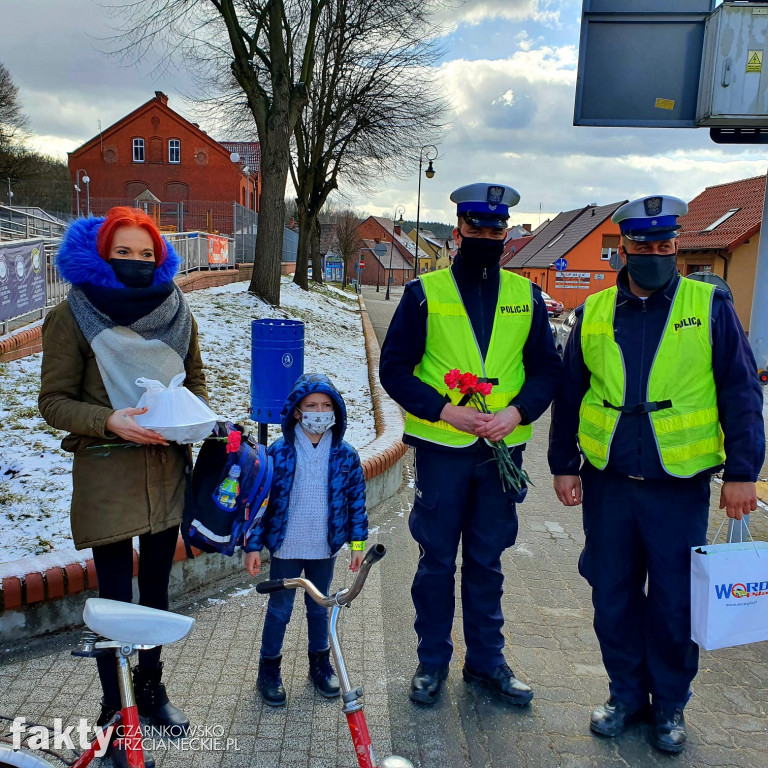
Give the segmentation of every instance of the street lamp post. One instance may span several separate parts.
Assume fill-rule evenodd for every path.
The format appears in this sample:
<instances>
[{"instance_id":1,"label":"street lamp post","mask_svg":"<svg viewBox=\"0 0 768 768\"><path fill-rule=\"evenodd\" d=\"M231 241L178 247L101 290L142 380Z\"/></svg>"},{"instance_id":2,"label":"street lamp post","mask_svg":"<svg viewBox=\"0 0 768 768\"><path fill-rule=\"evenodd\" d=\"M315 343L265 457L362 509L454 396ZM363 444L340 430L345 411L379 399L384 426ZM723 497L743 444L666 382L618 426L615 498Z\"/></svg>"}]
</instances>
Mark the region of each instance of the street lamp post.
<instances>
[{"instance_id":1,"label":"street lamp post","mask_svg":"<svg viewBox=\"0 0 768 768\"><path fill-rule=\"evenodd\" d=\"M415 277L418 277L419 271L419 242L420 220L420 196L421 178L422 166L425 158L428 162L428 166L425 172L426 177L430 179L434 177L435 173L433 166L433 162L439 155L437 148L433 145L423 145L420 150L418 181L417 204L416 241Z\"/></svg>"},{"instance_id":2,"label":"street lamp post","mask_svg":"<svg viewBox=\"0 0 768 768\"><path fill-rule=\"evenodd\" d=\"M392 265L392 256L394 248L395 238L395 226L402 226L403 221L402 217L405 211L404 205L397 205L393 215L393 221L392 240L390 244L389 272L386 292L385 295L385 300L390 300L390 287L393 280ZM399 221L396 220L399 213Z\"/></svg>"},{"instance_id":3,"label":"street lamp post","mask_svg":"<svg viewBox=\"0 0 768 768\"><path fill-rule=\"evenodd\" d=\"M89 189L90 179L87 173L84 169L77 169L76 174L76 181L74 188L77 194L77 217L79 218L82 214L80 206L80 194L81 190L80 186L81 178L80 174L83 173L82 180L86 187L87 215L90 216L90 200Z\"/></svg>"},{"instance_id":4,"label":"street lamp post","mask_svg":"<svg viewBox=\"0 0 768 768\"><path fill-rule=\"evenodd\" d=\"M11 181L10 177L7 178L8 186L8 205L10 206L12 205L12 201L14 194L12 191L11 186Z\"/></svg>"}]
</instances>

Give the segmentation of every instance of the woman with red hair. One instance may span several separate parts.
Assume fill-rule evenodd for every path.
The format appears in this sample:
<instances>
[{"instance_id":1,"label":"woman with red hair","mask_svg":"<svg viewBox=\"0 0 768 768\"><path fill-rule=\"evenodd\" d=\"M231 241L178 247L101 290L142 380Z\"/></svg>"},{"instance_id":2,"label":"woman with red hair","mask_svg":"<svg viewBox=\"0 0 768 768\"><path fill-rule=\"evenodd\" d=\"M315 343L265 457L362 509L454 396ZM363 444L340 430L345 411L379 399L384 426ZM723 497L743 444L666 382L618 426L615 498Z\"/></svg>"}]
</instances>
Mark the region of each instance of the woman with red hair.
<instances>
[{"instance_id":1,"label":"woman with red hair","mask_svg":"<svg viewBox=\"0 0 768 768\"><path fill-rule=\"evenodd\" d=\"M145 212L125 207L112 208L105 218L78 219L70 225L59 248L57 264L62 276L72 284L67 299L48 314L43 327L43 355L39 410L49 425L67 432L61 447L73 453L72 535L76 549L92 547L100 597L132 602L133 553L132 537L139 537L139 604L168 610L168 585L183 509L189 462L189 447L167 442L161 435L138 425L134 417L147 411L135 407L143 392L135 383L139 376L167 383L180 372L186 373L185 386L206 401L207 394L195 323L183 294L174 281L180 259ZM133 672L138 712L154 725L167 727L178 736L185 734L190 724L184 713L169 702L161 677L160 647L139 652L139 663ZM114 658L107 656L96 659L104 695L98 723L103 725L121 705ZM112 756L116 766L126 765L125 753L115 749ZM122 447L90 450L105 441ZM147 767L155 766L151 758L145 758Z\"/></svg>"}]
</instances>

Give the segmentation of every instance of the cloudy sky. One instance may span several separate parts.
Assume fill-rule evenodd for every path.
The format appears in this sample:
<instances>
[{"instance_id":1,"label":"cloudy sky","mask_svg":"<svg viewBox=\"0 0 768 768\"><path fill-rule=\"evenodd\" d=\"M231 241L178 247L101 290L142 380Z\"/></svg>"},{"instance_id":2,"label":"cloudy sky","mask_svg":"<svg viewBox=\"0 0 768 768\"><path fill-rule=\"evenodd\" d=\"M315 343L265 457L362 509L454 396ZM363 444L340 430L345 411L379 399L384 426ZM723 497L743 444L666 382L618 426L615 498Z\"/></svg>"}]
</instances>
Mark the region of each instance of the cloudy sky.
<instances>
[{"instance_id":1,"label":"cloudy sky","mask_svg":"<svg viewBox=\"0 0 768 768\"><path fill-rule=\"evenodd\" d=\"M768 159L765 149L737 145L722 147L711 142L708 129L634 129L573 127L572 122L582 0L470 0L452 14L443 41L446 51L439 73L451 105L450 128L441 142L435 178L422 184L421 219L451 222L454 210L448 198L452 188L476 181L491 181L514 185L522 197L510 223L533 223L564 210L592 203L603 204L657 192L673 194L689 200L707 186L765 173ZM182 97L195 89L183 66L171 71L155 71L150 54L137 65L127 66L105 52L114 24L105 8L118 0L2 0L2 24L0 28L0 60L9 68L30 120L34 146L61 157L98 133L98 120L105 128L161 90L170 96L170 106L191 119L196 118ZM360 212L391 216L395 205L405 205L405 218L416 219L417 167L406 179L381 179L381 192L371 197L349 196Z\"/></svg>"}]
</instances>

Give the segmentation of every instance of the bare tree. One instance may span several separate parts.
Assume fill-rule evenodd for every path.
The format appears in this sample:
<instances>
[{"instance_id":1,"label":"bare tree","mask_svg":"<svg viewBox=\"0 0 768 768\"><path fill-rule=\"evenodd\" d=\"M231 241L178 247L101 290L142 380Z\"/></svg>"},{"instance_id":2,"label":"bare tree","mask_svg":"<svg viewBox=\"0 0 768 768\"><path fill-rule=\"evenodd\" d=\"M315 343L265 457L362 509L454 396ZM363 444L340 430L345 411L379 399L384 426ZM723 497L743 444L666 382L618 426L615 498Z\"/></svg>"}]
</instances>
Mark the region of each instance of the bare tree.
<instances>
[{"instance_id":1,"label":"bare tree","mask_svg":"<svg viewBox=\"0 0 768 768\"><path fill-rule=\"evenodd\" d=\"M26 137L28 120L23 112L18 90L8 69L0 62L0 179L10 178L13 183L24 177L28 161L24 148L23 142Z\"/></svg>"},{"instance_id":2,"label":"bare tree","mask_svg":"<svg viewBox=\"0 0 768 768\"><path fill-rule=\"evenodd\" d=\"M331 0L318 26L314 75L309 92L309 104L294 129L295 152L291 166L292 179L297 192L299 235L295 282L306 290L308 286L308 266L311 258L313 279L322 281L318 215L343 176L359 188L370 189L376 186L368 180L403 175L408 166L393 159L414 156L426 141L434 141L441 129L440 118L446 108L434 79L434 65L441 51L434 43L434 14L443 4L424 0Z\"/></svg>"},{"instance_id":3,"label":"bare tree","mask_svg":"<svg viewBox=\"0 0 768 768\"><path fill-rule=\"evenodd\" d=\"M358 259L363 242L359 235L358 229L360 221L357 215L352 210L345 210L336 215L333 226L337 246L343 262L343 285L346 286L348 265L351 259Z\"/></svg>"},{"instance_id":4,"label":"bare tree","mask_svg":"<svg viewBox=\"0 0 768 768\"><path fill-rule=\"evenodd\" d=\"M291 134L308 100L308 91L314 72L314 49L318 25L329 0L129 0L116 8L126 19L119 52L135 60L151 48L156 51L163 44L165 61L182 52L186 61L202 67L203 76L226 87L216 94L218 108L229 106L240 112L247 111L254 121L260 143L262 188L251 291L273 305L280 305L280 268L285 210L284 196L289 167Z\"/></svg>"}]
</instances>

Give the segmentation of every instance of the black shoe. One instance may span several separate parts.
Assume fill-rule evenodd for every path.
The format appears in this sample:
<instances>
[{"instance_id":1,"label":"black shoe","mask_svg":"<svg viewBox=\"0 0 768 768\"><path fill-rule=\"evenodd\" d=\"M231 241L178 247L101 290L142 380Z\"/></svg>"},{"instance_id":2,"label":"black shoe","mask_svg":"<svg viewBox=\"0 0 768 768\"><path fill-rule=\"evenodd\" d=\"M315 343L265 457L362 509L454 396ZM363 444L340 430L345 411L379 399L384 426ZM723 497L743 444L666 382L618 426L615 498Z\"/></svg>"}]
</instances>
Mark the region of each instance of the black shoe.
<instances>
[{"instance_id":1,"label":"black shoe","mask_svg":"<svg viewBox=\"0 0 768 768\"><path fill-rule=\"evenodd\" d=\"M259 662L259 668L257 682L257 688L265 703L272 707L283 706L286 702L286 693L282 683L280 671L282 655L272 657L262 657Z\"/></svg>"},{"instance_id":2,"label":"black shoe","mask_svg":"<svg viewBox=\"0 0 768 768\"><path fill-rule=\"evenodd\" d=\"M414 702L431 705L438 699L442 686L448 675L448 668L446 667L427 665L420 663L411 682L410 697Z\"/></svg>"},{"instance_id":3,"label":"black shoe","mask_svg":"<svg viewBox=\"0 0 768 768\"><path fill-rule=\"evenodd\" d=\"M679 753L684 749L687 738L687 734L683 710L677 707L673 712L665 712L657 709L654 713L654 722L650 739L653 746L660 750L671 753Z\"/></svg>"},{"instance_id":4,"label":"black shoe","mask_svg":"<svg viewBox=\"0 0 768 768\"><path fill-rule=\"evenodd\" d=\"M117 748L113 747L113 741L110 741L105 752L105 756L111 756L115 768L129 768L127 756L124 747L118 746ZM104 727L118 710L118 708L107 706L104 699L101 700L101 712L96 722L96 727ZM144 751L144 762L145 768L155 768L155 762L150 752Z\"/></svg>"},{"instance_id":5,"label":"black shoe","mask_svg":"<svg viewBox=\"0 0 768 768\"><path fill-rule=\"evenodd\" d=\"M611 738L616 737L622 734L626 725L641 718L647 714L648 710L647 704L637 709L632 709L612 695L604 704L598 707L590 715L590 729L600 735Z\"/></svg>"},{"instance_id":6,"label":"black shoe","mask_svg":"<svg viewBox=\"0 0 768 768\"><path fill-rule=\"evenodd\" d=\"M157 669L145 668L140 665L133 669L133 684L139 715L147 719L151 726L162 728L162 735L174 738L179 738L187 735L190 723L186 715L179 709L170 703L165 686L161 681L163 665L161 662Z\"/></svg>"},{"instance_id":7,"label":"black shoe","mask_svg":"<svg viewBox=\"0 0 768 768\"><path fill-rule=\"evenodd\" d=\"M502 695L508 702L517 706L527 706L534 697L531 687L516 679L514 674L505 662L490 673L482 673L471 669L465 665L463 671L463 677L466 682L483 685Z\"/></svg>"},{"instance_id":8,"label":"black shoe","mask_svg":"<svg viewBox=\"0 0 768 768\"><path fill-rule=\"evenodd\" d=\"M330 649L326 649L321 651L308 653L309 659L309 678L313 683L320 694L327 698L336 698L340 693L340 685L339 680L329 660Z\"/></svg>"}]
</instances>

